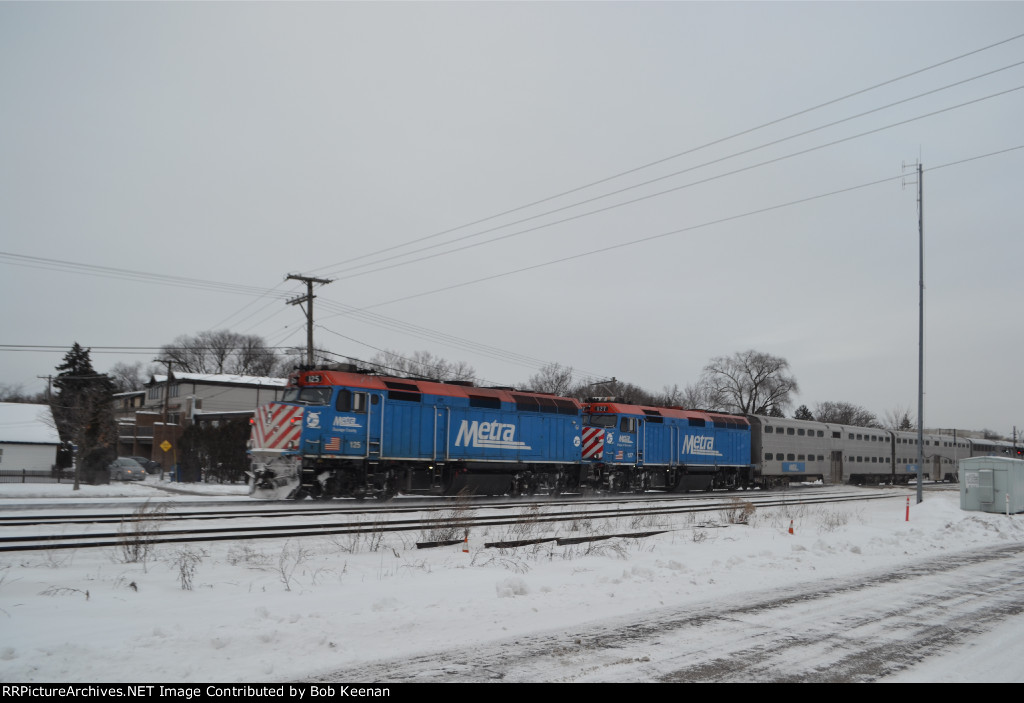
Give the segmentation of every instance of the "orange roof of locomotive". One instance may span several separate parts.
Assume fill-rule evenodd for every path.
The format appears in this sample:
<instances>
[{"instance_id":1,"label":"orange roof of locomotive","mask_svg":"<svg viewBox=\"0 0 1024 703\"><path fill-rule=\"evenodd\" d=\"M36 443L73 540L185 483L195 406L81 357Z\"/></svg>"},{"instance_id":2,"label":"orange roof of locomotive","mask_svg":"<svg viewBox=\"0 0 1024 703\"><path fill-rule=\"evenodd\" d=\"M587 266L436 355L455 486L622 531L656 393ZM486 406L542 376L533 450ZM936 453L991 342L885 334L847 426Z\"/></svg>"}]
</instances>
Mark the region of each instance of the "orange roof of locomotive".
<instances>
[{"instance_id":1,"label":"orange roof of locomotive","mask_svg":"<svg viewBox=\"0 0 1024 703\"><path fill-rule=\"evenodd\" d=\"M302 382L302 386L339 386L387 391L389 390L412 391L412 388L390 388L387 383L399 383L409 386L415 386L416 391L432 395L465 398L472 396L496 398L504 402L515 403L514 395L558 399L572 402L577 408L583 407L581 403L573 398L552 395L552 394L494 388L489 388L427 380L356 373L341 371L324 371L314 370L301 372L297 375L304 380L310 375L319 375L322 380L318 383Z\"/></svg>"},{"instance_id":2,"label":"orange roof of locomotive","mask_svg":"<svg viewBox=\"0 0 1024 703\"><path fill-rule=\"evenodd\" d=\"M655 416L686 419L699 419L716 423L729 422L749 425L749 421L743 416L722 413L697 410L690 410L679 407L664 407L639 405L617 402L593 402L584 404L584 412L633 415L647 417ZM606 410L594 410L594 406L600 406Z\"/></svg>"}]
</instances>

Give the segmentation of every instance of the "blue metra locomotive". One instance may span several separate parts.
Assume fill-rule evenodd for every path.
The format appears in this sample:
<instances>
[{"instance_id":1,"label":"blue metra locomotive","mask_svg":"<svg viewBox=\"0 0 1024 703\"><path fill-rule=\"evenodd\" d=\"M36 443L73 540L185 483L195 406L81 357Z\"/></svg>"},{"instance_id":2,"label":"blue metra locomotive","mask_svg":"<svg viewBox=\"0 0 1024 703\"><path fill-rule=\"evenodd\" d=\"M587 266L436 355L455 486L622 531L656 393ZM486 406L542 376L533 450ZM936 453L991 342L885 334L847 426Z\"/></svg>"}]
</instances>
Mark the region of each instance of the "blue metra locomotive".
<instances>
[{"instance_id":1,"label":"blue metra locomotive","mask_svg":"<svg viewBox=\"0 0 1024 703\"><path fill-rule=\"evenodd\" d=\"M467 488L478 494L557 492L579 488L587 470L581 460L581 404L574 399L510 390L335 370L314 370L295 373L282 399L261 407L254 418L249 450L252 461L252 494L269 498L389 497L398 493L456 494Z\"/></svg>"},{"instance_id":2,"label":"blue metra locomotive","mask_svg":"<svg viewBox=\"0 0 1024 703\"><path fill-rule=\"evenodd\" d=\"M589 463L591 480L611 491L622 490L640 491L654 489L673 491L708 490L715 488L742 489L753 488L760 475L751 461L751 425L745 417L719 413L625 404L613 401L597 401L584 405L583 460Z\"/></svg>"},{"instance_id":3,"label":"blue metra locomotive","mask_svg":"<svg viewBox=\"0 0 1024 703\"><path fill-rule=\"evenodd\" d=\"M751 486L755 478L750 460L750 424L744 417L613 403L591 403L585 407L575 399L502 388L483 388L465 384L374 375L350 370L305 370L294 374L282 399L261 407L254 416L249 451L252 461L252 495L267 498L390 497L398 493L456 494L466 489L477 494L555 494L589 488L611 491L700 490Z\"/></svg>"}]
</instances>

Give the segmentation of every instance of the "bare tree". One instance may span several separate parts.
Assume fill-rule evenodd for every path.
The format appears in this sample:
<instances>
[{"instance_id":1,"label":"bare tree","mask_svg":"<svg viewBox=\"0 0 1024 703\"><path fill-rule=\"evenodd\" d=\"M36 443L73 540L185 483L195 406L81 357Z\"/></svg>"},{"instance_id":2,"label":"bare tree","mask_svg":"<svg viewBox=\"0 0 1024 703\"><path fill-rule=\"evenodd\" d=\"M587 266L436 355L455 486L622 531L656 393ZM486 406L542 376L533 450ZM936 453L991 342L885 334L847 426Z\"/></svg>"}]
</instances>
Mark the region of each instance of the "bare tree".
<instances>
[{"instance_id":1,"label":"bare tree","mask_svg":"<svg viewBox=\"0 0 1024 703\"><path fill-rule=\"evenodd\" d=\"M610 391L610 395L619 401L625 403L640 405L658 405L658 400L656 396L645 389L634 384L616 379L612 379L612 381L600 384L600 389Z\"/></svg>"},{"instance_id":2,"label":"bare tree","mask_svg":"<svg viewBox=\"0 0 1024 703\"><path fill-rule=\"evenodd\" d=\"M721 398L716 395L710 387L706 384L699 381L694 384L687 385L682 393L679 405L689 409L714 410L716 411L724 409L721 403Z\"/></svg>"},{"instance_id":3,"label":"bare tree","mask_svg":"<svg viewBox=\"0 0 1024 703\"><path fill-rule=\"evenodd\" d=\"M716 406L735 412L746 414L768 414L774 410L780 412L792 405L792 395L800 391L795 376L789 375L789 363L785 359L751 349L731 355L713 358L704 368L700 383L706 398Z\"/></svg>"},{"instance_id":4,"label":"bare tree","mask_svg":"<svg viewBox=\"0 0 1024 703\"><path fill-rule=\"evenodd\" d=\"M898 406L886 411L883 423L885 428L894 430L905 431L910 431L916 427L916 422L908 407L903 406Z\"/></svg>"},{"instance_id":5,"label":"bare tree","mask_svg":"<svg viewBox=\"0 0 1024 703\"><path fill-rule=\"evenodd\" d=\"M267 348L263 339L255 335L243 335L226 330L201 332L193 336L181 335L170 344L161 348L162 359L171 360L173 369L184 372L212 374L235 374L261 376L273 373L280 360L272 349Z\"/></svg>"},{"instance_id":6,"label":"bare tree","mask_svg":"<svg viewBox=\"0 0 1024 703\"><path fill-rule=\"evenodd\" d=\"M472 366L465 362L452 362L434 355L427 351L418 351L405 355L393 350L385 350L373 356L369 363L377 372L394 375L433 379L443 381L460 381L471 382L475 380L476 374Z\"/></svg>"},{"instance_id":7,"label":"bare tree","mask_svg":"<svg viewBox=\"0 0 1024 703\"><path fill-rule=\"evenodd\" d=\"M671 386L664 385L661 394L655 396L656 404L663 407L678 406L682 406L684 402L684 391L679 388L678 383Z\"/></svg>"},{"instance_id":8,"label":"bare tree","mask_svg":"<svg viewBox=\"0 0 1024 703\"><path fill-rule=\"evenodd\" d=\"M816 404L814 415L819 422L832 423L865 427L882 428L875 414L862 407L851 403L840 401L836 402L828 401Z\"/></svg>"},{"instance_id":9,"label":"bare tree","mask_svg":"<svg viewBox=\"0 0 1024 703\"><path fill-rule=\"evenodd\" d=\"M46 404L46 395L44 391L36 394L30 394L25 392L22 384L0 384L0 402L39 404Z\"/></svg>"},{"instance_id":10,"label":"bare tree","mask_svg":"<svg viewBox=\"0 0 1024 703\"><path fill-rule=\"evenodd\" d=\"M132 363L120 362L115 363L110 369L107 374L110 378L115 393L142 390L146 379L143 372L143 363L140 361Z\"/></svg>"},{"instance_id":11,"label":"bare tree","mask_svg":"<svg viewBox=\"0 0 1024 703\"><path fill-rule=\"evenodd\" d=\"M550 393L560 396L569 396L573 395L578 385L573 379L573 367L564 367L557 363L550 363L543 367L526 382L525 387L537 392Z\"/></svg>"}]
</instances>

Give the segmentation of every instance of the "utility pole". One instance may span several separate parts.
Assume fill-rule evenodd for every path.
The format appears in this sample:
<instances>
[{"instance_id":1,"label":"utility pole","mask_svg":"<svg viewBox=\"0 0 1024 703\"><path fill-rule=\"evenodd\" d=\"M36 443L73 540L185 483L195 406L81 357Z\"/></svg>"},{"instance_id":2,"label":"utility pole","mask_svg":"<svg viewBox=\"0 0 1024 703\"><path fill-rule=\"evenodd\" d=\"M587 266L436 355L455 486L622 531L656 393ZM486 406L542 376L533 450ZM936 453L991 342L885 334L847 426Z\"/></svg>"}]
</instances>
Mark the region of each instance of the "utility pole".
<instances>
[{"instance_id":1,"label":"utility pole","mask_svg":"<svg viewBox=\"0 0 1024 703\"><path fill-rule=\"evenodd\" d=\"M917 483L917 503L921 503L923 499L923 390L924 322L923 317L924 295L924 267L923 200L923 167L919 160L917 167L919 226L919 355L918 422Z\"/></svg>"},{"instance_id":2,"label":"utility pole","mask_svg":"<svg viewBox=\"0 0 1024 703\"><path fill-rule=\"evenodd\" d=\"M49 382L47 384L46 399L47 403L50 403L51 399L52 375L48 375L46 376L37 376L38 379L45 379Z\"/></svg>"},{"instance_id":3,"label":"utility pole","mask_svg":"<svg viewBox=\"0 0 1024 703\"><path fill-rule=\"evenodd\" d=\"M303 309L307 318L307 365L312 368L314 364L313 331L313 300L315 297L312 291L314 282L323 285L330 284L333 280L308 277L292 274L288 274L285 280L298 280L304 282L307 287L307 291L306 295L297 297L285 302L290 305L299 305L303 303L308 303Z\"/></svg>"},{"instance_id":4,"label":"utility pole","mask_svg":"<svg viewBox=\"0 0 1024 703\"><path fill-rule=\"evenodd\" d=\"M924 303L924 265L923 200L923 166L919 159L916 165L917 186L918 194L919 258L919 312L918 397L917 458L917 491L916 502L920 504L923 500L923 462L924 458L923 447L923 383L924 329L923 309ZM904 170L908 167L904 164Z\"/></svg>"},{"instance_id":5,"label":"utility pole","mask_svg":"<svg viewBox=\"0 0 1024 703\"><path fill-rule=\"evenodd\" d=\"M171 382L171 366L173 361L169 359L154 359L153 362L165 364L167 368L167 373L165 385L163 389L162 425L161 430L162 439L167 442L168 431L167 427L168 421L168 401ZM155 450L160 446L156 444L156 434L154 431L153 446L150 451L150 458L152 461ZM163 481L164 477L164 468L165 460L160 462L160 480ZM181 477L178 477L179 482Z\"/></svg>"}]
</instances>

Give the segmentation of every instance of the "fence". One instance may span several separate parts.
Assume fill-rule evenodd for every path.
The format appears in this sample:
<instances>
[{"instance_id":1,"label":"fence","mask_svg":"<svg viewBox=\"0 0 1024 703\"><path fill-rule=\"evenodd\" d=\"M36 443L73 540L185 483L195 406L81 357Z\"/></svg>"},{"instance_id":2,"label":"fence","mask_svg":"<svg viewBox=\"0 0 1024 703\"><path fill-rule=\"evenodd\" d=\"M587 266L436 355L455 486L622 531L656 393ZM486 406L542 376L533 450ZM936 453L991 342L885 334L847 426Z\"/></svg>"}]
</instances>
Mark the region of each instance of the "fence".
<instances>
[{"instance_id":1,"label":"fence","mask_svg":"<svg viewBox=\"0 0 1024 703\"><path fill-rule=\"evenodd\" d=\"M64 483L73 482L74 478L74 473L72 469L59 470L55 469L49 470L0 470L0 483Z\"/></svg>"}]
</instances>

